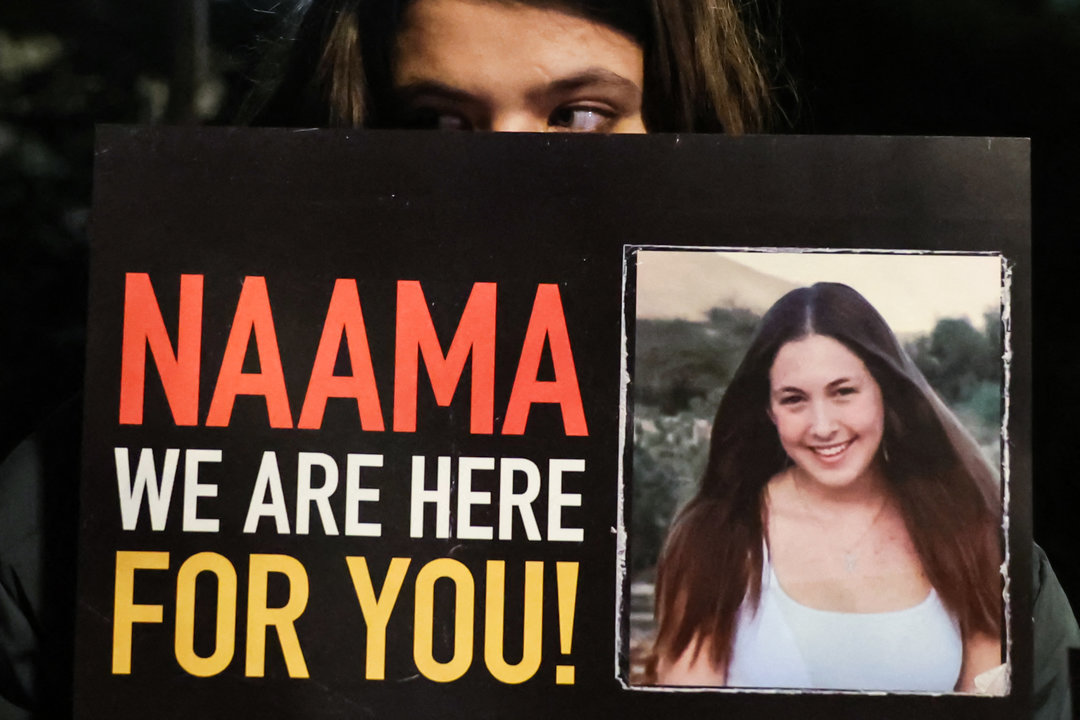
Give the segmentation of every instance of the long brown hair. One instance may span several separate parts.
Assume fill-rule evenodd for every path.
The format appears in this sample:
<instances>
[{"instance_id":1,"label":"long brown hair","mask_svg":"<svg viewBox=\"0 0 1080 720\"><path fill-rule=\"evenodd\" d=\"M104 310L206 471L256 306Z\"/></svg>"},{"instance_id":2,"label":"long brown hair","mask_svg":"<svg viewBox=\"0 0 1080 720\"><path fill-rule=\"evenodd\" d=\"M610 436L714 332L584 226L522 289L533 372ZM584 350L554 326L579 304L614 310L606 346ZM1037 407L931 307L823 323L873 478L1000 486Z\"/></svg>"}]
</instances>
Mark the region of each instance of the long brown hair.
<instances>
[{"instance_id":1,"label":"long brown hair","mask_svg":"<svg viewBox=\"0 0 1080 720\"><path fill-rule=\"evenodd\" d=\"M771 114L770 83L757 57L761 38L751 30L753 18L744 18L733 0L489 0L556 8L609 26L633 38L643 49L644 59L643 117L649 132L725 132L731 134L763 131ZM285 19L282 39L265 57L258 82L241 110L241 121L258 125L376 127L394 126L395 118L392 77L394 47L410 0L304 0ZM741 3L745 15L753 5Z\"/></svg>"},{"instance_id":2,"label":"long brown hair","mask_svg":"<svg viewBox=\"0 0 1080 720\"><path fill-rule=\"evenodd\" d=\"M788 292L765 315L720 404L714 422L707 465L697 493L676 517L661 555L656 584L658 631L653 660L674 661L692 647L693 658L703 651L714 667L726 668L730 663L737 613L744 599L756 606L760 600L765 520L764 490L769 480L787 461L774 427L768 417L769 371L782 345L814 333L837 339L862 360L882 390L886 418L882 445L888 448L889 460L883 466L926 574L947 608L957 617L965 639L976 632L998 635L1002 608L1000 483L972 438L948 410L901 347L887 323L859 293L844 284L822 283Z\"/></svg>"}]
</instances>

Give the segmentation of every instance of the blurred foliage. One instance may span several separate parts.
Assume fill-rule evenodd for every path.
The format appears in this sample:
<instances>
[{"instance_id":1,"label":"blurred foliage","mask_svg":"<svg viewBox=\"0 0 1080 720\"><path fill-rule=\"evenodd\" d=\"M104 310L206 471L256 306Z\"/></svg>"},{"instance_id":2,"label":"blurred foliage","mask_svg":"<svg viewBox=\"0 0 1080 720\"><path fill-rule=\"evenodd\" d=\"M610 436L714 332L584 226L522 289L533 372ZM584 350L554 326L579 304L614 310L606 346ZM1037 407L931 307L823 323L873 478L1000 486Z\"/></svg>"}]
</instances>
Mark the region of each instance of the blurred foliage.
<instances>
[{"instance_id":1,"label":"blurred foliage","mask_svg":"<svg viewBox=\"0 0 1080 720\"><path fill-rule=\"evenodd\" d=\"M921 337L908 345L906 349L930 383L966 425L992 462L997 463L1000 458L1000 432L1002 369L1002 327L999 313L987 312L984 316L984 326L982 331L977 330L966 318L940 320L929 335Z\"/></svg>"},{"instance_id":2,"label":"blurred foliage","mask_svg":"<svg viewBox=\"0 0 1080 720\"><path fill-rule=\"evenodd\" d=\"M713 309L704 323L679 320L660 320L638 319L635 338L637 363L635 385L635 401L645 405L658 404L664 413L671 415L687 408L692 399L704 397L719 387L723 387L734 371L757 324L758 317L750 311ZM673 347L681 348L681 353L671 353Z\"/></svg>"},{"instance_id":3,"label":"blurred foliage","mask_svg":"<svg viewBox=\"0 0 1080 720\"><path fill-rule=\"evenodd\" d=\"M985 329L981 332L975 329L966 318L940 320L929 335L908 344L907 350L927 379L949 404L957 404L974 395L979 385L988 383L996 387L1001 383L1001 324L997 313L987 313L984 319Z\"/></svg>"},{"instance_id":4,"label":"blurred foliage","mask_svg":"<svg viewBox=\"0 0 1080 720\"><path fill-rule=\"evenodd\" d=\"M173 120L226 121L235 111L246 86L243 61L256 33L268 29L275 18L263 12L270 2L189 0L138 2L131 0L17 0L0 4L0 250L0 398L0 456L81 385L87 284L88 232L95 123L152 123ZM180 19L200 7L207 12L207 32L182 34ZM194 77L197 88L185 107L176 100ZM206 58L202 65L177 60L181 56Z\"/></svg>"},{"instance_id":5,"label":"blurred foliage","mask_svg":"<svg viewBox=\"0 0 1080 720\"><path fill-rule=\"evenodd\" d=\"M674 513L692 496L703 472L707 458L712 419L723 393L747 348L760 317L749 310L714 308L703 323L680 320L639 320L636 325L633 391L634 423L630 541L630 570L634 578L649 578ZM976 330L967 319L941 318L929 334L912 339L905 347L932 386L960 418L995 466L999 460L1002 352L1000 315L996 312L985 313L983 331Z\"/></svg>"}]
</instances>

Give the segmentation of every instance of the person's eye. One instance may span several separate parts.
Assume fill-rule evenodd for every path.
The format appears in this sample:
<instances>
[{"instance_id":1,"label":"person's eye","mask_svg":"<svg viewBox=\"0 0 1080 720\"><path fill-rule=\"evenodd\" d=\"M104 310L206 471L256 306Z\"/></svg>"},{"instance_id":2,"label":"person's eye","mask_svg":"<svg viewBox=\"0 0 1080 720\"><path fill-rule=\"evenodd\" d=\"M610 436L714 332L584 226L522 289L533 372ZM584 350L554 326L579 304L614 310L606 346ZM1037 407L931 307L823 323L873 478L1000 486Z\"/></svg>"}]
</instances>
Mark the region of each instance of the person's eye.
<instances>
[{"instance_id":1,"label":"person's eye","mask_svg":"<svg viewBox=\"0 0 1080 720\"><path fill-rule=\"evenodd\" d=\"M462 113L429 107L422 106L405 110L401 119L401 126L408 129L416 129L469 131L474 129L468 117Z\"/></svg>"},{"instance_id":2,"label":"person's eye","mask_svg":"<svg viewBox=\"0 0 1080 720\"><path fill-rule=\"evenodd\" d=\"M836 389L836 394L841 397L846 396L855 395L858 391L856 387L850 386L844 386Z\"/></svg>"},{"instance_id":3,"label":"person's eye","mask_svg":"<svg viewBox=\"0 0 1080 720\"><path fill-rule=\"evenodd\" d=\"M568 132L606 132L614 122L614 114L611 110L595 106L583 105L567 105L557 108L548 119L548 124L553 130Z\"/></svg>"},{"instance_id":4,"label":"person's eye","mask_svg":"<svg viewBox=\"0 0 1080 720\"><path fill-rule=\"evenodd\" d=\"M799 395L785 395L780 397L779 404L785 406L795 406L799 404L803 400L803 396Z\"/></svg>"}]
</instances>

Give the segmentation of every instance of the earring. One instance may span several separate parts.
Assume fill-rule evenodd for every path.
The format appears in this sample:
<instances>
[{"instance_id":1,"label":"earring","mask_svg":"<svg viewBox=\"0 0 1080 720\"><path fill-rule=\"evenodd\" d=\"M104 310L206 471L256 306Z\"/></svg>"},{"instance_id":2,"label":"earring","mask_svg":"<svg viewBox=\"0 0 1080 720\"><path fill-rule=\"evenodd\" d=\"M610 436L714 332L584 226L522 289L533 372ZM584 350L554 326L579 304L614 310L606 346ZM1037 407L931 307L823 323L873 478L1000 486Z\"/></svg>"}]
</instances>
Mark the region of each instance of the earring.
<instances>
[{"instance_id":1,"label":"earring","mask_svg":"<svg viewBox=\"0 0 1080 720\"><path fill-rule=\"evenodd\" d=\"M883 435L881 445L882 453L884 461L887 465L889 462L889 456L887 447L887 443L885 438Z\"/></svg>"}]
</instances>

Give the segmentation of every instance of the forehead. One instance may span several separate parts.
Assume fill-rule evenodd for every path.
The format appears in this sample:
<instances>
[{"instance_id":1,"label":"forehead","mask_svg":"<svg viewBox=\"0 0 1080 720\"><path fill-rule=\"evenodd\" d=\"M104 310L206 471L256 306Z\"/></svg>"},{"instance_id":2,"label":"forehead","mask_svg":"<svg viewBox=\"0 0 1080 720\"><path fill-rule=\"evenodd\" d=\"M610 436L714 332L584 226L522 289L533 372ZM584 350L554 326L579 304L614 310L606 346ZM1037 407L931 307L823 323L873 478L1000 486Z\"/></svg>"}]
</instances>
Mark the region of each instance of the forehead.
<instances>
[{"instance_id":1,"label":"forehead","mask_svg":"<svg viewBox=\"0 0 1080 720\"><path fill-rule=\"evenodd\" d=\"M770 383L774 388L787 386L804 387L823 386L840 379L860 380L869 377L869 372L862 360L837 339L823 335L811 335L785 343L778 352L769 373Z\"/></svg>"},{"instance_id":2,"label":"forehead","mask_svg":"<svg viewBox=\"0 0 1080 720\"><path fill-rule=\"evenodd\" d=\"M545 83L589 69L608 69L640 84L643 73L642 51L631 38L610 27L558 9L497 0L415 0L408 7L396 45L395 80L399 85L432 79L477 94L508 85Z\"/></svg>"}]
</instances>

